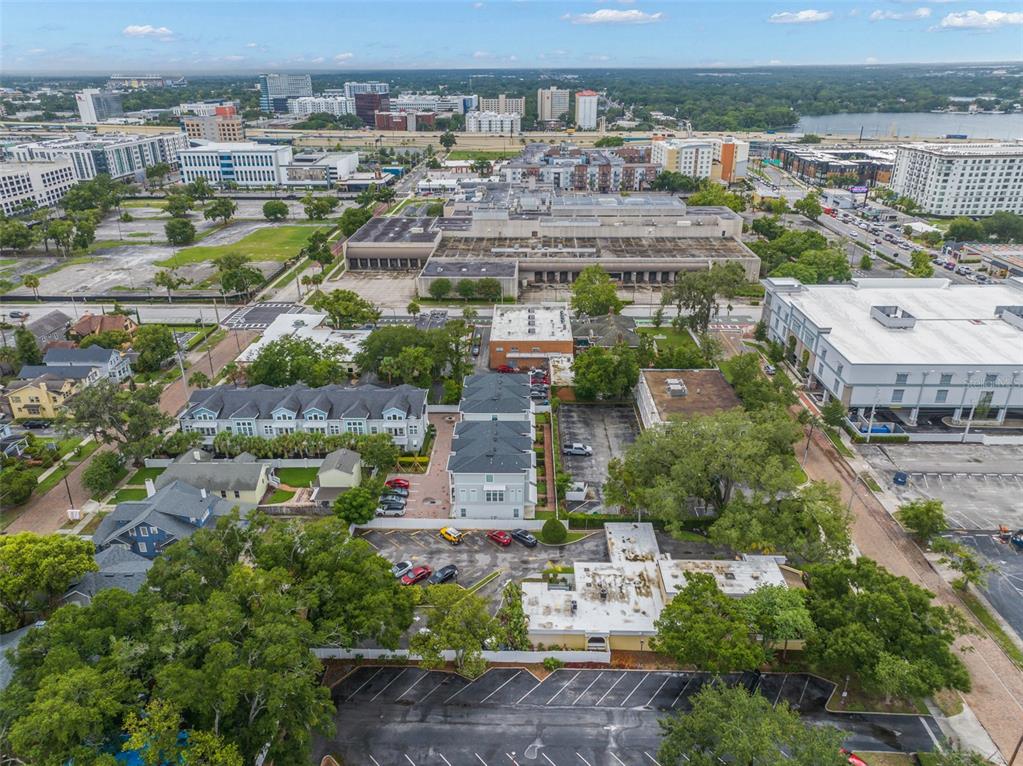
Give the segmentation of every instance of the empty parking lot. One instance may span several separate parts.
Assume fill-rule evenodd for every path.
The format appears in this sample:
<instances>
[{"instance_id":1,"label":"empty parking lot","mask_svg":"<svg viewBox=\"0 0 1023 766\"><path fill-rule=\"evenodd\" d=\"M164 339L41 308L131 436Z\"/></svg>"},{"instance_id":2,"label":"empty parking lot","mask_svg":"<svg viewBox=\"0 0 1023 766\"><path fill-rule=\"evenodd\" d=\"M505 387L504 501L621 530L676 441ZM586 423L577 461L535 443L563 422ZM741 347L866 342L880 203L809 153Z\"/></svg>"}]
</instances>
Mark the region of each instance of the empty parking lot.
<instances>
[{"instance_id":1,"label":"empty parking lot","mask_svg":"<svg viewBox=\"0 0 1023 766\"><path fill-rule=\"evenodd\" d=\"M560 438L562 443L580 443L592 446L594 454L589 457L562 455L558 458L563 469L577 481L583 481L596 491L598 502L585 504L584 511L598 512L603 508L600 500L603 483L606 479L609 463L612 458L622 456L627 447L634 442L639 432L639 425L633 408L625 406L583 405L562 404L558 414Z\"/></svg>"},{"instance_id":2,"label":"empty parking lot","mask_svg":"<svg viewBox=\"0 0 1023 766\"><path fill-rule=\"evenodd\" d=\"M560 669L541 681L521 668L495 668L473 681L454 674L408 667L360 667L332 688L337 711L338 730L334 736L317 741L316 757L331 753L358 763L460 766L539 763L549 766L630 766L655 763L660 736L657 720L670 712L689 710L689 699L712 679L708 674L678 671ZM775 704L784 700L812 722L832 724L848 732L847 745L858 750L931 750L939 734L934 721L926 717L828 713L825 707L834 685L818 677L801 674L766 674L757 683L750 675L726 675L725 682L751 684Z\"/></svg>"}]
</instances>

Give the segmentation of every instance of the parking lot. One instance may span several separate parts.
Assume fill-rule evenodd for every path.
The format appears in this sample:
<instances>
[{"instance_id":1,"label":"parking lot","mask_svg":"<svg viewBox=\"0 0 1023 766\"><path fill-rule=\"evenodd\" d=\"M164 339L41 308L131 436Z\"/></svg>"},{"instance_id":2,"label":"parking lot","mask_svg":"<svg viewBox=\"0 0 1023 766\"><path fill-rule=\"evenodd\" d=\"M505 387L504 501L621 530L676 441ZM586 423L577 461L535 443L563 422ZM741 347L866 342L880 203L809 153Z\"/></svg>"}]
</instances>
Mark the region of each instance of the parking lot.
<instances>
[{"instance_id":1,"label":"parking lot","mask_svg":"<svg viewBox=\"0 0 1023 766\"><path fill-rule=\"evenodd\" d=\"M437 530L363 530L359 535L375 547L385 558L393 562L408 560L417 565L426 564L435 570L448 564L455 564L459 569L458 583L467 588L495 572L500 575L477 592L490 599L498 598L501 589L508 580L518 581L528 576L539 574L549 562L568 563L576 560L605 561L608 557L605 537L600 531L566 547L551 547L540 545L531 549L513 541L507 548L486 539L484 530L467 530L462 545L453 545L441 539ZM510 529L514 526L502 527L500 521L495 521L495 529Z\"/></svg>"},{"instance_id":2,"label":"parking lot","mask_svg":"<svg viewBox=\"0 0 1023 766\"><path fill-rule=\"evenodd\" d=\"M562 443L582 443L592 446L594 455L587 457L560 454L558 459L563 469L571 475L574 480L586 482L597 494L598 501L585 503L578 509L590 512L602 512L603 506L600 500L603 483L607 476L608 466L612 457L620 457L639 434L639 425L633 408L625 406L563 404L558 411L560 439ZM554 445L560 452L561 445Z\"/></svg>"},{"instance_id":3,"label":"parking lot","mask_svg":"<svg viewBox=\"0 0 1023 766\"><path fill-rule=\"evenodd\" d=\"M324 286L328 290L343 289L352 290L374 305L383 308L383 316L407 315L406 306L416 298L416 282L415 275L410 273L398 273L394 274L367 272L346 272L337 279L326 282Z\"/></svg>"},{"instance_id":4,"label":"parking lot","mask_svg":"<svg viewBox=\"0 0 1023 766\"><path fill-rule=\"evenodd\" d=\"M987 563L994 567L994 571L989 573L984 591L984 595L1005 621L1009 623L1019 636L1023 637L1023 552L1019 551L1009 544L998 540L996 535L975 533L954 533L945 536L970 547L979 553Z\"/></svg>"},{"instance_id":5,"label":"parking lot","mask_svg":"<svg viewBox=\"0 0 1023 766\"><path fill-rule=\"evenodd\" d=\"M548 766L661 766L656 759L660 736L658 719L671 712L689 710L691 697L713 679L709 674L692 672L562 668L541 681L524 669L495 667L473 682L453 673L406 667L359 667L333 687L338 726L335 736L315 742L314 751L317 761L325 754L339 755L353 763L461 766L537 764ZM785 701L813 723L833 725L849 733L845 744L855 750L928 751L936 746L939 729L930 717L829 713L824 706L835 687L823 678L802 674L764 674L759 681L749 674L731 674L722 680L753 687L775 704Z\"/></svg>"}]
</instances>

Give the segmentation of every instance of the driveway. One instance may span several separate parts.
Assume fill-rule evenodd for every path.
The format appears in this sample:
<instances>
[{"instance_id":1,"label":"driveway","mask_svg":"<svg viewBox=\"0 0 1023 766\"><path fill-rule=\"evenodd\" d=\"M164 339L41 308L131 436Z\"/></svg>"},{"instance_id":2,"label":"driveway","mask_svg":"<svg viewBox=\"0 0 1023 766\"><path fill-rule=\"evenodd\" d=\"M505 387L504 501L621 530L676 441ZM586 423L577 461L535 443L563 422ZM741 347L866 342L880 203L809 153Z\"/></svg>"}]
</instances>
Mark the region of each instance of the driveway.
<instances>
[{"instance_id":1,"label":"driveway","mask_svg":"<svg viewBox=\"0 0 1023 766\"><path fill-rule=\"evenodd\" d=\"M405 518L448 518L450 513L450 495L448 475L446 468L448 456L451 452L452 435L458 414L435 413L428 415L429 421L436 428L436 436L432 447L430 463L426 474L397 473L389 474L388 478L400 477L409 481L410 485L406 508Z\"/></svg>"},{"instance_id":2,"label":"driveway","mask_svg":"<svg viewBox=\"0 0 1023 766\"><path fill-rule=\"evenodd\" d=\"M592 446L594 455L587 457L559 454L559 464L577 481L585 481L596 493L597 500L589 502L573 510L584 510L588 512L603 512L603 504L601 498L602 486L607 476L609 464L612 458L621 456L639 434L639 426L633 407L626 406L563 404L558 411L559 430L562 443L578 442ZM561 451L561 445L554 445L555 449Z\"/></svg>"}]
</instances>

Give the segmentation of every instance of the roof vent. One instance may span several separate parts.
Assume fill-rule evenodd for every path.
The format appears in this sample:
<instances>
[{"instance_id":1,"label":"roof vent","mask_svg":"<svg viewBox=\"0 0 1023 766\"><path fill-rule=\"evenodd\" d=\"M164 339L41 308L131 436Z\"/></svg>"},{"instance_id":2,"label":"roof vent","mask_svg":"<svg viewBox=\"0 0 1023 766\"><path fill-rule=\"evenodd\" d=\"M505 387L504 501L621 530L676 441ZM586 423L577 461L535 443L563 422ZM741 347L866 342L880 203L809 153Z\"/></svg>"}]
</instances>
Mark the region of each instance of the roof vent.
<instances>
[{"instance_id":1,"label":"roof vent","mask_svg":"<svg viewBox=\"0 0 1023 766\"><path fill-rule=\"evenodd\" d=\"M996 306L995 311L995 316L1000 316L1002 320L1019 330L1023 330L1023 306L1019 305L1013 306Z\"/></svg>"},{"instance_id":2,"label":"roof vent","mask_svg":"<svg viewBox=\"0 0 1023 766\"><path fill-rule=\"evenodd\" d=\"M917 319L907 311L896 305L889 305L887 306L872 306L870 310L870 316L885 327L889 329L910 329L914 327Z\"/></svg>"}]
</instances>

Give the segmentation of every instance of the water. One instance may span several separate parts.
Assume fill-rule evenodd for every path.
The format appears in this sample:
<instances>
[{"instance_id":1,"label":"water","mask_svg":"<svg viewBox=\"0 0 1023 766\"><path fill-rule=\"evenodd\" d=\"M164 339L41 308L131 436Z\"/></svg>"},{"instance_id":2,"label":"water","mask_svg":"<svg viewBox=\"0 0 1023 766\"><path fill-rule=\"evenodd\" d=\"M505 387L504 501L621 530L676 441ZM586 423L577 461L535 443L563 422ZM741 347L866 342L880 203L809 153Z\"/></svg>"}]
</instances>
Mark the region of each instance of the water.
<instances>
[{"instance_id":1,"label":"water","mask_svg":"<svg viewBox=\"0 0 1023 766\"><path fill-rule=\"evenodd\" d=\"M942 138L949 134L964 134L971 139L1023 140L1023 113L1008 114L894 113L851 113L802 117L795 128L800 132L813 133L823 136L829 134L858 135L861 129L865 138L913 137L928 138Z\"/></svg>"}]
</instances>

